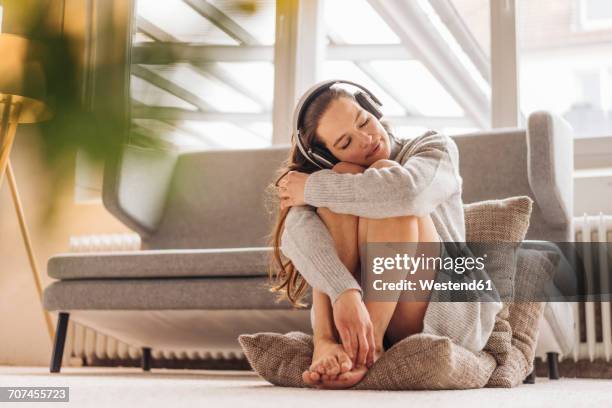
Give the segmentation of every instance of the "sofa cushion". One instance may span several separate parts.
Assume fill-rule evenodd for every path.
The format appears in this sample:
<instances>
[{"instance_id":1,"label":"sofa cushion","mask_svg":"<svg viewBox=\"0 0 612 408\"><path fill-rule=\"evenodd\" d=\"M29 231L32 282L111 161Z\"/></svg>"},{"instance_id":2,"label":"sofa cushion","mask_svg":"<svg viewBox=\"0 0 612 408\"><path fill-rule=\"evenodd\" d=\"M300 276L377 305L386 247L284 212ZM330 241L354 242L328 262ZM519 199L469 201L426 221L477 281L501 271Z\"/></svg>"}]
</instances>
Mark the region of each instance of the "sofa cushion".
<instances>
[{"instance_id":1,"label":"sofa cushion","mask_svg":"<svg viewBox=\"0 0 612 408\"><path fill-rule=\"evenodd\" d=\"M197 278L133 279L106 279L64 280L55 282L45 289L43 303L46 310L85 310L89 309L108 310L147 310L204 309L214 310L253 309L291 309L289 302L277 302L270 292L268 277L212 277L207 279ZM310 291L303 301L310 303Z\"/></svg>"},{"instance_id":2,"label":"sofa cushion","mask_svg":"<svg viewBox=\"0 0 612 408\"><path fill-rule=\"evenodd\" d=\"M47 267L49 276L58 279L103 279L110 278L114 279L129 278L220 277L243 276L267 276L268 265L272 250L266 247L249 248L169 250L145 250L129 252L73 253L60 254L50 258Z\"/></svg>"}]
</instances>

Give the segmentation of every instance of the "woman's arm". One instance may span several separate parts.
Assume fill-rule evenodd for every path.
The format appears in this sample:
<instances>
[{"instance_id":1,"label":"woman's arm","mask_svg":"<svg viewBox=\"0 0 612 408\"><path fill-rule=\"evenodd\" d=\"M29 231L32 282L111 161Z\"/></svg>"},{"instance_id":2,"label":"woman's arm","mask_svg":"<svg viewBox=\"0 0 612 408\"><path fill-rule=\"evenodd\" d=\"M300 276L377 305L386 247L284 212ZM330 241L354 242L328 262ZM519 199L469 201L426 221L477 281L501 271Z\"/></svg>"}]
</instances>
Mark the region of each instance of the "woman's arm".
<instances>
[{"instance_id":1,"label":"woman's arm","mask_svg":"<svg viewBox=\"0 0 612 408\"><path fill-rule=\"evenodd\" d=\"M307 204L319 207L326 207L335 212L371 218L384 218L411 215L422 216L430 213L450 196L461 191L462 180L458 172L458 152L454 141L447 136L437 133L428 133L413 140L407 159L402 165L383 168L369 168L360 174L337 173L332 170L321 170L310 175L305 183L304 200Z\"/></svg>"},{"instance_id":2,"label":"woman's arm","mask_svg":"<svg viewBox=\"0 0 612 408\"><path fill-rule=\"evenodd\" d=\"M281 252L290 259L309 285L327 294L331 298L332 306L340 294L349 289L357 289L361 293L361 288L356 280L339 258L333 239L328 229L317 214L315 208L308 206L292 206L285 220L284 229L281 239Z\"/></svg>"}]
</instances>

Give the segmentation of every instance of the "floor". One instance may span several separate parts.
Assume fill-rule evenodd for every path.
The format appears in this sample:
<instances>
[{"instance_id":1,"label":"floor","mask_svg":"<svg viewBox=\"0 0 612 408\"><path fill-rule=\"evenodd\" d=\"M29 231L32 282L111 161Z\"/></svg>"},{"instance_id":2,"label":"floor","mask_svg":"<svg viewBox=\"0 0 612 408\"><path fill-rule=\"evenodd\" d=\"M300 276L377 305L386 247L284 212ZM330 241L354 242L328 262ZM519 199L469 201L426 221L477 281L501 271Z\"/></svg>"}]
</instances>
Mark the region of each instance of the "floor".
<instances>
[{"instance_id":1,"label":"floor","mask_svg":"<svg viewBox=\"0 0 612 408\"><path fill-rule=\"evenodd\" d=\"M83 367L63 369L61 374L50 375L45 367L16 367L0 366L0 387L13 386L70 386L70 403L53 403L53 407L67 406L80 407L96 407L100 406L127 407L216 407L222 404L226 407L288 407L292 408L309 407L396 407L447 406L455 408L484 406L497 408L510 407L574 407L586 406L612 407L612 380L574 379L564 379L553 381L538 377L536 385L523 385L514 389L488 389L457 391L412 391L392 392L370 391L333 391L274 387L250 372L233 371L177 370L156 369L147 373L135 368L93 368ZM21 403L20 407L30 405L40 407L40 403Z\"/></svg>"}]
</instances>

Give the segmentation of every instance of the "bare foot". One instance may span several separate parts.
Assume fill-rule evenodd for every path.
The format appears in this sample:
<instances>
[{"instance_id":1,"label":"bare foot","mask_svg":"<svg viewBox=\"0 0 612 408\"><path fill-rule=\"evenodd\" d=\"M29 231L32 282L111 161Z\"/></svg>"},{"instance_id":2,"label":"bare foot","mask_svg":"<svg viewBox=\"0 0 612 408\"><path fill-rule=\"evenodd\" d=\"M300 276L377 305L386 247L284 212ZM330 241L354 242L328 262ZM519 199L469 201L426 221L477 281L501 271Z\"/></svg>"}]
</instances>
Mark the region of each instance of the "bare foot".
<instances>
[{"instance_id":1,"label":"bare foot","mask_svg":"<svg viewBox=\"0 0 612 408\"><path fill-rule=\"evenodd\" d=\"M359 367L355 367L348 371L340 374L334 378L322 378L320 386L317 388L332 389L343 389L352 387L361 381L369 369L371 367L364 366ZM373 361L376 362L382 355L384 353L383 349L382 345L375 350Z\"/></svg>"},{"instance_id":2,"label":"bare foot","mask_svg":"<svg viewBox=\"0 0 612 408\"><path fill-rule=\"evenodd\" d=\"M313 357L312 363L308 370L304 371L302 375L303 381L308 385L312 387L317 387L321 386L323 381L328 381L335 380L339 375L347 373L352 367L352 363L349 356L344 350L342 345L330 340L320 340L315 342Z\"/></svg>"},{"instance_id":3,"label":"bare foot","mask_svg":"<svg viewBox=\"0 0 612 408\"><path fill-rule=\"evenodd\" d=\"M318 388L329 389L342 389L349 388L355 385L361 381L367 372L368 370L367 366L362 366L358 368L354 368L347 372L342 373L333 379L323 379L321 384Z\"/></svg>"}]
</instances>

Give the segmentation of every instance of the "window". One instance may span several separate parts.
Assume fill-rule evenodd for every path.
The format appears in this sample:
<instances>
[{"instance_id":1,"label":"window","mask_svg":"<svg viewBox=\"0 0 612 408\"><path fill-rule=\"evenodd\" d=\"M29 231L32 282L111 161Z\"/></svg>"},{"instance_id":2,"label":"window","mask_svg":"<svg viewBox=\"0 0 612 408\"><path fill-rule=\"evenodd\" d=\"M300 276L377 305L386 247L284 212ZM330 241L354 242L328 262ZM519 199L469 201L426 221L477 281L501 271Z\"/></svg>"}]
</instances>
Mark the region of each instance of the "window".
<instances>
[{"instance_id":1,"label":"window","mask_svg":"<svg viewBox=\"0 0 612 408\"><path fill-rule=\"evenodd\" d=\"M572 29L572 16L575 0L534 1L520 0L517 4L518 9L520 52L520 86L521 108L525 116L535 110L549 110L562 116L572 125L578 138L583 137L612 136L612 108L611 97L612 89L610 83L612 67L612 28L589 33L579 32ZM608 1L579 1L579 5L586 7L587 12L605 16L608 9L612 10L612 3ZM555 7L550 6L554 1Z\"/></svg>"},{"instance_id":2,"label":"window","mask_svg":"<svg viewBox=\"0 0 612 408\"><path fill-rule=\"evenodd\" d=\"M0 3L0 33L2 32L2 28L3 12L3 7Z\"/></svg>"},{"instance_id":3,"label":"window","mask_svg":"<svg viewBox=\"0 0 612 408\"><path fill-rule=\"evenodd\" d=\"M271 118L274 81L273 48L275 37L275 0L240 2L225 0L136 0L136 30L133 37L132 106L135 134L140 138L154 137L178 148L257 147L271 144ZM328 55L322 66L321 79L340 78L356 81L366 86L383 102L383 109L399 137L412 137L431 127L450 134L464 133L490 127L490 87L488 81L487 41L489 8L487 0L455 0L448 2L432 2L421 0L410 2L351 0L351 18L346 18L346 0L321 0ZM235 53L242 48L247 52L249 47L258 47L257 52ZM343 51L335 54L329 51L343 47ZM410 41L415 35L420 41Z\"/></svg>"},{"instance_id":4,"label":"window","mask_svg":"<svg viewBox=\"0 0 612 408\"><path fill-rule=\"evenodd\" d=\"M134 142L146 142L146 138L153 138L178 149L199 149L264 147L271 144L272 132L271 117L274 76L274 67L271 59L267 60L264 53L261 60L241 58L233 51L252 46L273 47L275 36L275 0L240 2L224 0L136 0L136 31L133 36L131 88Z\"/></svg>"},{"instance_id":5,"label":"window","mask_svg":"<svg viewBox=\"0 0 612 408\"><path fill-rule=\"evenodd\" d=\"M577 10L578 14L578 21L579 29L588 31L612 28L612 3L608 0L578 0Z\"/></svg>"},{"instance_id":6,"label":"window","mask_svg":"<svg viewBox=\"0 0 612 408\"><path fill-rule=\"evenodd\" d=\"M324 17L327 36L328 50L345 48L346 52L336 54L329 52L322 70L323 79L341 78L357 82L365 86L383 102L383 112L390 121L397 135L406 138L414 137L430 127L451 134L464 133L488 126L488 102L490 87L456 37L447 27L437 10L426 0L402 2L351 0L351 18L346 18L346 0L324 0ZM463 92L457 90L463 87L472 87L482 100L482 106L473 106L472 101L461 99ZM440 74L452 65L451 71L459 74L452 76ZM442 71L434 72L430 69L438 63L444 66ZM417 34L421 40L416 43L409 40ZM465 28L463 21L457 19L454 24ZM483 108L481 114L475 116L473 111ZM462 66L458 71L455 64ZM482 7L488 10L486 2ZM476 48L481 46L475 41ZM422 54L428 58L421 59Z\"/></svg>"}]
</instances>

